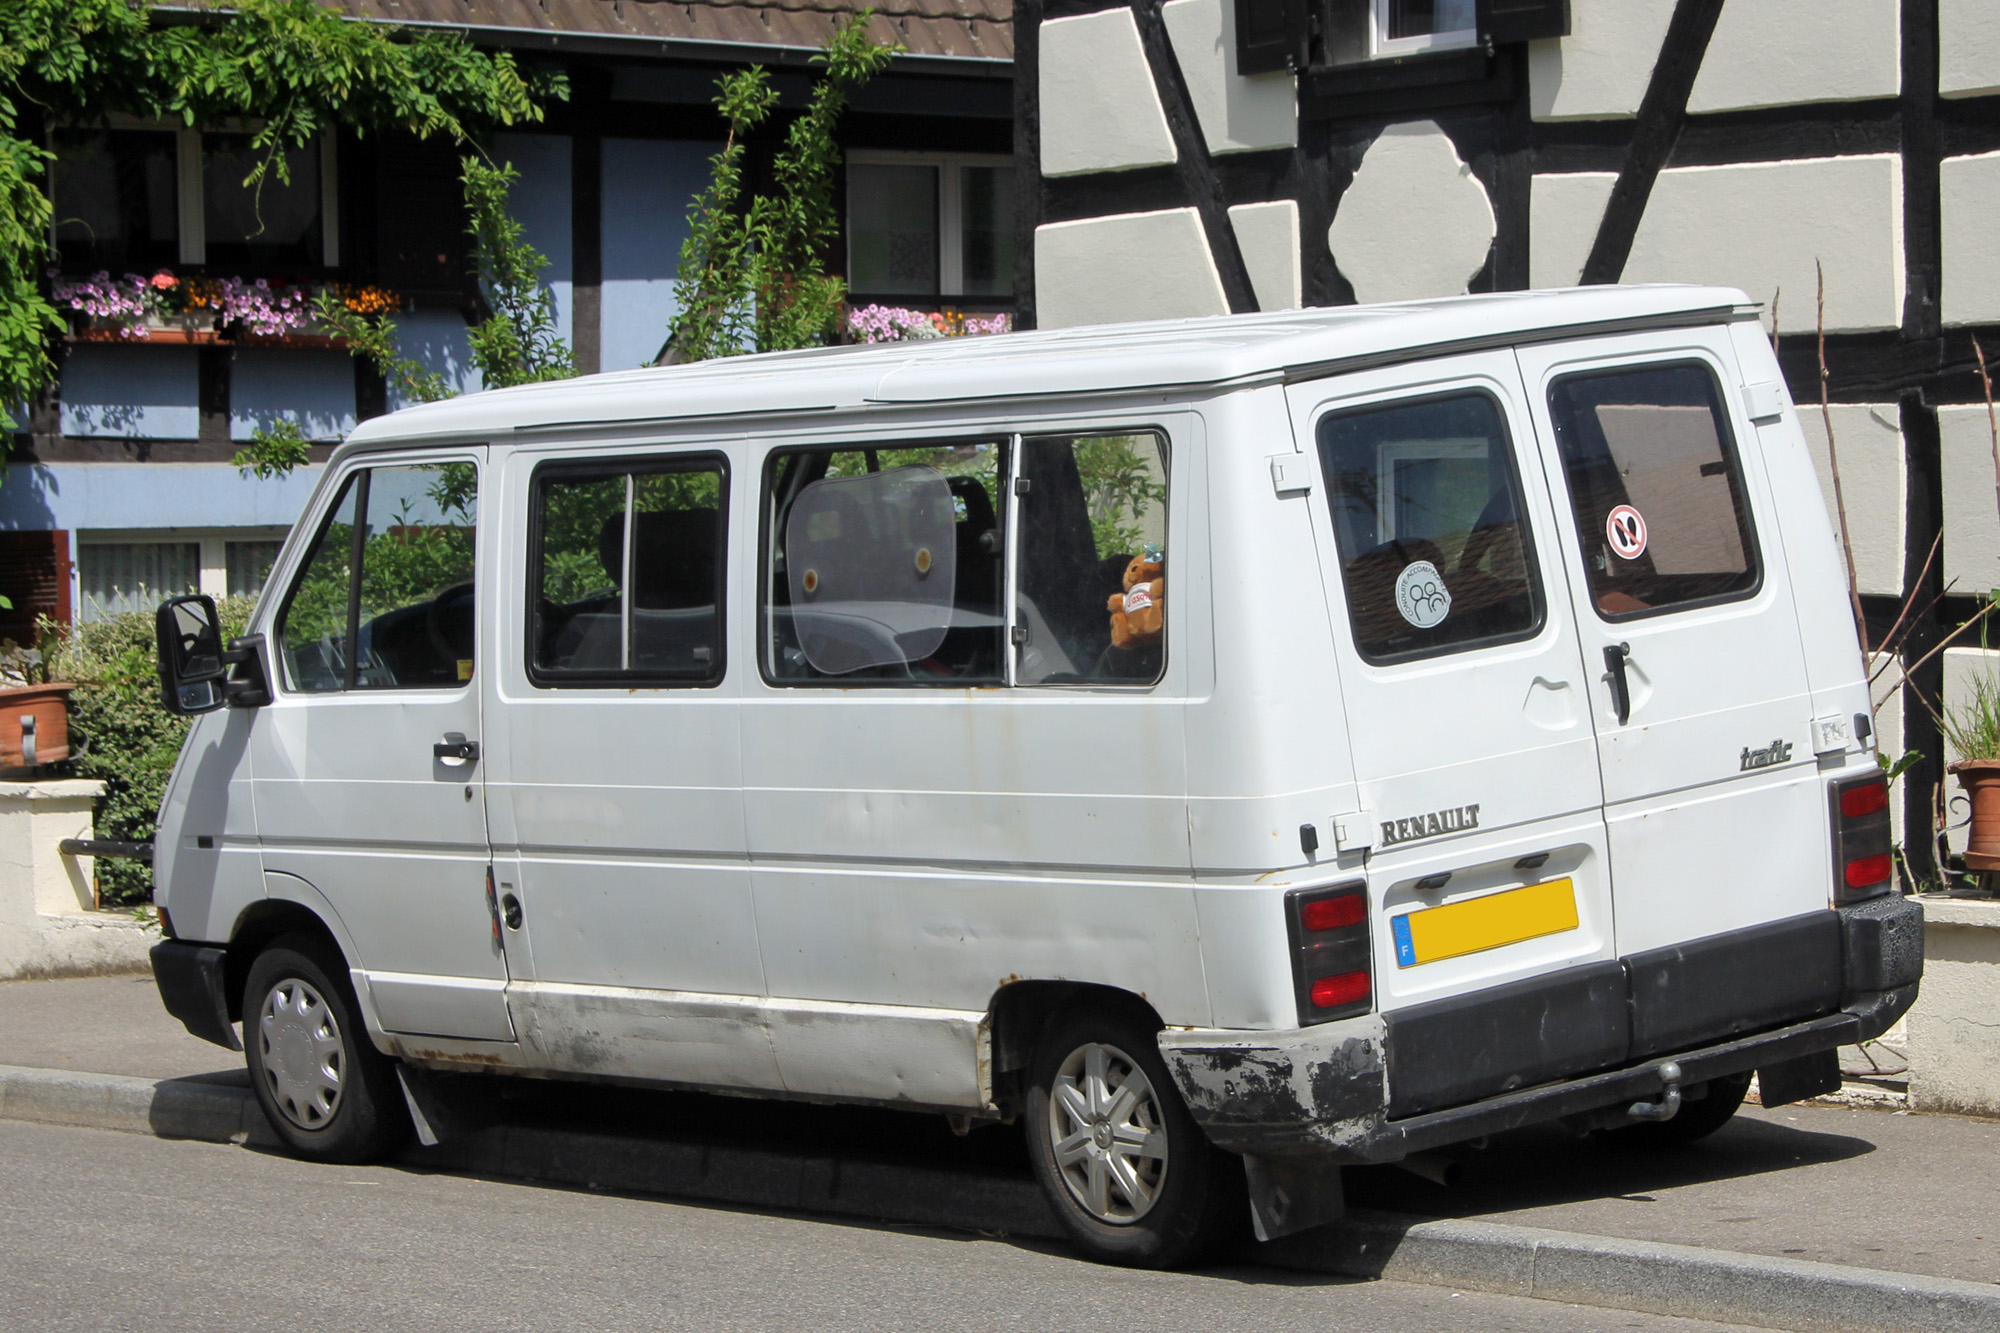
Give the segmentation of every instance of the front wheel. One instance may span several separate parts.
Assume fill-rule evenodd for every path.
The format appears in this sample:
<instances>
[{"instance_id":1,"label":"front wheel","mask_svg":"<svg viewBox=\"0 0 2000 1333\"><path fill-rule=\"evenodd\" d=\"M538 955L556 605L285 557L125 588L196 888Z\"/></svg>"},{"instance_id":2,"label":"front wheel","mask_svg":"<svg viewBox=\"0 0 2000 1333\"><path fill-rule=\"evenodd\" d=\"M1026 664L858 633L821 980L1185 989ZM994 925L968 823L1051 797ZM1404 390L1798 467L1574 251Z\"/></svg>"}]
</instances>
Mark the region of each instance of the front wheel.
<instances>
[{"instance_id":1,"label":"front wheel","mask_svg":"<svg viewBox=\"0 0 2000 1333\"><path fill-rule=\"evenodd\" d=\"M1031 1158L1046 1196L1074 1242L1093 1259L1136 1267L1163 1268L1201 1258L1238 1230L1248 1202L1240 1161L1212 1147L1172 1088L1152 1030L1134 1019L1085 1011L1057 1019L1042 1040L1032 1066L1025 1117Z\"/></svg>"},{"instance_id":2,"label":"front wheel","mask_svg":"<svg viewBox=\"0 0 2000 1333\"><path fill-rule=\"evenodd\" d=\"M324 945L308 936L288 936L267 947L251 964L244 996L244 1045L253 1087L265 1116L281 1139L299 1156L328 1162L355 1163L379 1157L398 1144L407 1132L408 1120L391 1060L374 1049L364 1030L345 974Z\"/></svg>"}]
</instances>

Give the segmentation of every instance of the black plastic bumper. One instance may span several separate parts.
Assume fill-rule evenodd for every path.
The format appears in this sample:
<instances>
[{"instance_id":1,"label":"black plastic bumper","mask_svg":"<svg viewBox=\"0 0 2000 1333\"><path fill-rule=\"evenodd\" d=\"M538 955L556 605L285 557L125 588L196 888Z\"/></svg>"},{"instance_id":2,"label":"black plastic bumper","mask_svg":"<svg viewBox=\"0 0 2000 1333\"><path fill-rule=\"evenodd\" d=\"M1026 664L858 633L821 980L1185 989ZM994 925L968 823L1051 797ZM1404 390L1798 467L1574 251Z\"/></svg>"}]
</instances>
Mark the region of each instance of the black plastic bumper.
<instances>
[{"instance_id":1,"label":"black plastic bumper","mask_svg":"<svg viewBox=\"0 0 2000 1333\"><path fill-rule=\"evenodd\" d=\"M226 981L226 950L220 947L166 939L149 950L152 967L165 1009L182 1022L190 1034L236 1052L242 1049L229 1014Z\"/></svg>"},{"instance_id":2,"label":"black plastic bumper","mask_svg":"<svg viewBox=\"0 0 2000 1333\"><path fill-rule=\"evenodd\" d=\"M1896 896L1692 943L1664 962L1652 954L1579 969L1593 984L1560 973L1535 985L1504 987L1413 1024L1372 1016L1285 1033L1161 1033L1160 1047L1186 1103L1213 1141L1227 1150L1271 1157L1314 1157L1352 1163L1393 1161L1414 1152L1661 1096L1664 1064L1678 1064L1681 1087L1796 1061L1880 1035L1914 1004L1922 968L1922 914L1918 904ZM1396 1088L1399 1068L1436 1085L1432 1069L1484 1067L1483 1085L1460 1081L1456 1104L1427 1106ZM1734 1010L1716 1006L1711 984L1732 959L1748 973ZM1569 1064L1547 1052L1579 1032ZM1609 990L1595 974L1608 967L1624 979ZM1678 992L1689 997L1678 1014L1659 1000ZM1672 1045L1656 1039L1662 1030L1685 1034ZM1516 1051L1522 1030L1531 1045Z\"/></svg>"}]
</instances>

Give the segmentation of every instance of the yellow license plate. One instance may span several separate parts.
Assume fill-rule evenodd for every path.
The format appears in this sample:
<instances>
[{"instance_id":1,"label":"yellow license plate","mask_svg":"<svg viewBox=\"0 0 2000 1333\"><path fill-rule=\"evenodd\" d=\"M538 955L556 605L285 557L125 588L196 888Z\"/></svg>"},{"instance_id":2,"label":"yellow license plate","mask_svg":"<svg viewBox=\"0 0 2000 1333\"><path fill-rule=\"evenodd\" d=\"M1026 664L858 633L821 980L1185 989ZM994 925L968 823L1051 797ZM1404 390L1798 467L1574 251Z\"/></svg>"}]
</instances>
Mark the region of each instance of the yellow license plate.
<instances>
[{"instance_id":1,"label":"yellow license plate","mask_svg":"<svg viewBox=\"0 0 2000 1333\"><path fill-rule=\"evenodd\" d=\"M1408 967L1478 952L1578 928L1579 922L1572 879L1566 877L1393 917L1391 925L1398 967Z\"/></svg>"}]
</instances>

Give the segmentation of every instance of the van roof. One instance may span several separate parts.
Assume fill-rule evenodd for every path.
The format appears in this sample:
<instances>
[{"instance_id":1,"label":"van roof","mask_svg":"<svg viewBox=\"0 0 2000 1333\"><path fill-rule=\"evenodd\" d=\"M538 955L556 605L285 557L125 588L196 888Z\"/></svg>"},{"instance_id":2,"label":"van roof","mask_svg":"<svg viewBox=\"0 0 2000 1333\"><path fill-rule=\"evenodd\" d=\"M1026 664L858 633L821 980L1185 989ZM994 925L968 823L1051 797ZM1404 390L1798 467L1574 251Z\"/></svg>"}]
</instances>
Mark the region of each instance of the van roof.
<instances>
[{"instance_id":1,"label":"van roof","mask_svg":"<svg viewBox=\"0 0 2000 1333\"><path fill-rule=\"evenodd\" d=\"M341 453L424 439L485 438L559 427L857 410L880 406L1225 386L1271 378L1302 378L1407 356L1628 328L1750 317L1758 309L1734 288L1648 284L1502 293L1388 304L1069 328L990 336L809 349L617 372L485 392L406 409L362 423Z\"/></svg>"}]
</instances>

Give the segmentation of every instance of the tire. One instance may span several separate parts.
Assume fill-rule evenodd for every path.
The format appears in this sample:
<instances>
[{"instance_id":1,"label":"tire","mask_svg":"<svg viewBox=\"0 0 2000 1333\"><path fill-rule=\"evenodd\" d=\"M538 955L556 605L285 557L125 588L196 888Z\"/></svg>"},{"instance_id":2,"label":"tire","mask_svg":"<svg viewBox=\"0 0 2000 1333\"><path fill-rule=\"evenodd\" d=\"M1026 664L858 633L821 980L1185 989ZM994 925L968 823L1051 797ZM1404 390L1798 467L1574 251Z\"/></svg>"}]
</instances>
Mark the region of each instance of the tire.
<instances>
[{"instance_id":1,"label":"tire","mask_svg":"<svg viewBox=\"0 0 2000 1333\"><path fill-rule=\"evenodd\" d=\"M1058 1017L1043 1036L1031 1066L1025 1118L1030 1156L1043 1191L1068 1234L1086 1255L1101 1262L1156 1269L1200 1260L1240 1233L1247 1214L1247 1191L1240 1160L1211 1146L1175 1091L1156 1047L1157 1026L1115 1011L1081 1010Z\"/></svg>"},{"instance_id":2,"label":"tire","mask_svg":"<svg viewBox=\"0 0 2000 1333\"><path fill-rule=\"evenodd\" d=\"M308 935L289 935L267 946L251 964L244 994L244 1046L253 1088L268 1123L296 1156L327 1162L355 1163L376 1159L398 1145L410 1130L408 1116L392 1060L374 1049L359 1016L346 970L331 947Z\"/></svg>"},{"instance_id":3,"label":"tire","mask_svg":"<svg viewBox=\"0 0 2000 1333\"><path fill-rule=\"evenodd\" d=\"M1605 1131L1606 1141L1619 1146L1655 1150L1687 1146L1716 1132L1733 1117L1743 1101L1752 1075L1747 1072L1709 1080L1706 1095L1699 1100L1685 1101L1673 1119L1661 1122L1641 1122Z\"/></svg>"}]
</instances>

